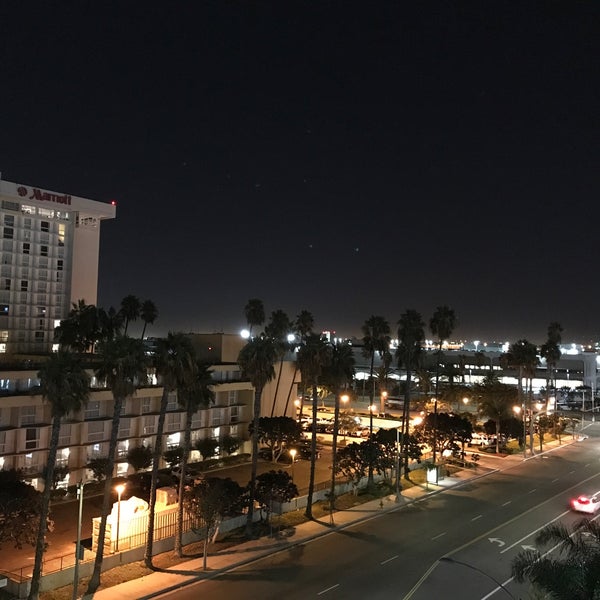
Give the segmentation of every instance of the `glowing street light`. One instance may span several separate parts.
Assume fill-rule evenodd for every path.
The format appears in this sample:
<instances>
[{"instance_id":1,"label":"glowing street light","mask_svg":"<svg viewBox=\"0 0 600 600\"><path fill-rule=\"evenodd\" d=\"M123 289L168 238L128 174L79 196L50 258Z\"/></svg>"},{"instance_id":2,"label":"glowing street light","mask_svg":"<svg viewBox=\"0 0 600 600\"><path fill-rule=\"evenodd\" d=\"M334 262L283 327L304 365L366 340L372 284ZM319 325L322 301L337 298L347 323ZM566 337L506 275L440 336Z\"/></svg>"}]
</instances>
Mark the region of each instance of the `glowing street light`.
<instances>
[{"instance_id":1,"label":"glowing street light","mask_svg":"<svg viewBox=\"0 0 600 600\"><path fill-rule=\"evenodd\" d=\"M380 403L381 404L380 408L380 412L383 413L385 412L385 404L388 396L388 392L384 390L384 391L381 392L381 396Z\"/></svg>"},{"instance_id":2,"label":"glowing street light","mask_svg":"<svg viewBox=\"0 0 600 600\"><path fill-rule=\"evenodd\" d=\"M301 420L301 401L298 397L295 401L294 399L294 404L296 408L297 421L300 422Z\"/></svg>"},{"instance_id":3,"label":"glowing street light","mask_svg":"<svg viewBox=\"0 0 600 600\"><path fill-rule=\"evenodd\" d=\"M125 488L125 484L120 484L115 487L115 491L117 492L118 496L117 517L117 521L116 540L115 551L118 552L119 550L120 525L120 512L121 496Z\"/></svg>"},{"instance_id":4,"label":"glowing street light","mask_svg":"<svg viewBox=\"0 0 600 600\"><path fill-rule=\"evenodd\" d=\"M294 467L295 459L297 452L297 450L293 448L289 450L289 453L292 459L292 468L291 472L292 484L294 480Z\"/></svg>"},{"instance_id":5,"label":"glowing street light","mask_svg":"<svg viewBox=\"0 0 600 600\"><path fill-rule=\"evenodd\" d=\"M524 404L523 407L516 405L513 407L513 411L517 417L517 419L522 412L523 430L523 452L524 460L526 457L526 428L525 417Z\"/></svg>"}]
</instances>

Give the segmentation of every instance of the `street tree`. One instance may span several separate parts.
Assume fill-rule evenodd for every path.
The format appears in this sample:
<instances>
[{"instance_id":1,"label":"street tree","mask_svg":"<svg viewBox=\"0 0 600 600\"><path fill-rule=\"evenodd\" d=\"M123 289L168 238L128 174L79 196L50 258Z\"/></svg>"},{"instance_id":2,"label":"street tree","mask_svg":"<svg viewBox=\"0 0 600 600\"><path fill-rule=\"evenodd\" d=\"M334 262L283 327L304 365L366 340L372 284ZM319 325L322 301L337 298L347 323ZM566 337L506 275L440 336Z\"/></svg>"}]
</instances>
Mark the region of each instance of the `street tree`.
<instances>
[{"instance_id":1,"label":"street tree","mask_svg":"<svg viewBox=\"0 0 600 600\"><path fill-rule=\"evenodd\" d=\"M369 407L372 407L374 400L375 385L374 374L374 362L376 354L383 356L386 351L389 351L390 343L390 333L391 331L389 323L384 317L373 315L365 321L362 327L363 356L369 359L370 363L369 375L370 379L369 396ZM368 467L368 486L373 487L373 464ZM373 434L373 409L369 408L369 434Z\"/></svg>"},{"instance_id":2,"label":"street tree","mask_svg":"<svg viewBox=\"0 0 600 600\"><path fill-rule=\"evenodd\" d=\"M221 439L220 443L224 451L227 455L231 455L237 452L241 446L241 440L237 437L226 434Z\"/></svg>"},{"instance_id":3,"label":"street tree","mask_svg":"<svg viewBox=\"0 0 600 600\"><path fill-rule=\"evenodd\" d=\"M554 523L543 528L536 536L535 543L538 548L521 551L513 560L511 566L512 574L519 583L529 581L537 591L557 600L595 600L600 597L600 525L594 520L584 519L574 523L571 529L560 523Z\"/></svg>"},{"instance_id":4,"label":"street tree","mask_svg":"<svg viewBox=\"0 0 600 600\"><path fill-rule=\"evenodd\" d=\"M256 482L256 500L259 504L261 511L261 517L263 512L267 515L266 521L270 523L270 516L273 510L273 503L277 503L282 504L290 501L298 495L298 490L291 477L287 472L280 470L273 470L258 475Z\"/></svg>"},{"instance_id":5,"label":"street tree","mask_svg":"<svg viewBox=\"0 0 600 600\"><path fill-rule=\"evenodd\" d=\"M0 473L0 548L5 544L9 544L15 548L20 549L25 545L36 546L39 530L39 525L42 503L42 494L23 480L21 472L13 469L7 470L2 469ZM47 514L45 527L47 531L52 531L53 523Z\"/></svg>"},{"instance_id":6,"label":"street tree","mask_svg":"<svg viewBox=\"0 0 600 600\"><path fill-rule=\"evenodd\" d=\"M222 519L226 516L232 516L240 512L244 495L244 489L236 482L228 478L220 478L210 477L201 479L193 486L184 492L183 502L186 511L192 518L192 528L195 533L202 534L204 542L203 551L203 570L207 569L208 542L212 539L216 539Z\"/></svg>"},{"instance_id":7,"label":"street tree","mask_svg":"<svg viewBox=\"0 0 600 600\"><path fill-rule=\"evenodd\" d=\"M192 368L186 374L177 389L177 397L179 405L185 409L185 420L183 442L183 455L181 460L178 499L178 513L174 549L179 556L183 557L183 535L184 505L183 500L187 466L191 451L191 431L193 415L201 408L207 408L215 399L213 388L212 372L207 364L201 361L195 361Z\"/></svg>"},{"instance_id":8,"label":"street tree","mask_svg":"<svg viewBox=\"0 0 600 600\"><path fill-rule=\"evenodd\" d=\"M296 350L305 343L306 337L312 332L314 325L314 319L313 314L306 310L302 310L297 316L293 326L293 332L296 338L295 347ZM284 410L284 414L287 414L288 407L293 389L296 382L296 378L298 367L296 360L294 363L294 371L292 379L291 379ZM304 395L303 390L300 388L299 393L301 405L300 406L300 413L302 414Z\"/></svg>"},{"instance_id":9,"label":"street tree","mask_svg":"<svg viewBox=\"0 0 600 600\"><path fill-rule=\"evenodd\" d=\"M263 417L259 418L258 440L268 448L271 453L271 460L276 463L286 449L300 441L302 437L302 430L300 425L294 418L283 416L277 417ZM254 428L252 422L249 426L249 432L252 436Z\"/></svg>"},{"instance_id":10,"label":"street tree","mask_svg":"<svg viewBox=\"0 0 600 600\"><path fill-rule=\"evenodd\" d=\"M265 327L264 332L266 336L272 338L276 350L279 363L277 373L275 389L270 414L271 418L274 414L278 395L285 357L289 350L293 349L293 344L289 343L288 336L292 332L293 325L287 314L281 309L272 312L269 323Z\"/></svg>"},{"instance_id":11,"label":"street tree","mask_svg":"<svg viewBox=\"0 0 600 600\"><path fill-rule=\"evenodd\" d=\"M261 326L265 320L265 311L263 301L256 298L254 298L249 300L244 308L244 312L249 330L250 340L252 337L252 330L254 326Z\"/></svg>"},{"instance_id":12,"label":"street tree","mask_svg":"<svg viewBox=\"0 0 600 600\"><path fill-rule=\"evenodd\" d=\"M501 383L497 381L487 382L476 385L475 390L478 400L478 406L481 413L494 421L496 430L495 432L496 438L495 444L496 448L496 453L499 453L501 426L502 421L508 419L513 413L513 408L518 401L518 397L517 390L511 385Z\"/></svg>"},{"instance_id":13,"label":"street tree","mask_svg":"<svg viewBox=\"0 0 600 600\"><path fill-rule=\"evenodd\" d=\"M111 497L112 487L111 480L114 468L120 419L123 406L127 398L132 396L138 388L147 382L147 357L141 340L122 336L101 341L98 346L98 362L95 372L97 379L105 382L113 397L113 411L108 452L108 463L107 468L109 475L105 482L100 523L98 537L98 545L92 575L88 583L87 594L93 595L97 590L100 584L100 576L103 559L107 520L111 507Z\"/></svg>"},{"instance_id":14,"label":"street tree","mask_svg":"<svg viewBox=\"0 0 600 600\"><path fill-rule=\"evenodd\" d=\"M396 353L399 368L404 367L406 373L405 394L403 408L403 444L402 449L404 478L409 479L408 458L408 450L407 446L409 439L409 423L411 395L411 387L412 375L419 366L423 340L425 336L424 330L425 326L421 314L413 309L408 309L401 316L398 322L398 345Z\"/></svg>"},{"instance_id":15,"label":"street tree","mask_svg":"<svg viewBox=\"0 0 600 600\"><path fill-rule=\"evenodd\" d=\"M141 305L140 310L140 317L144 323L142 330L141 336L140 336L143 341L145 334L148 325L154 323L158 317L158 310L156 306L152 300L144 300Z\"/></svg>"},{"instance_id":16,"label":"street tree","mask_svg":"<svg viewBox=\"0 0 600 600\"><path fill-rule=\"evenodd\" d=\"M95 480L99 482L106 480L111 474L109 470L110 466L108 457L95 457L97 458L92 458L86 466L86 468L90 470Z\"/></svg>"},{"instance_id":17,"label":"street tree","mask_svg":"<svg viewBox=\"0 0 600 600\"><path fill-rule=\"evenodd\" d=\"M433 453L433 463L435 464L436 460L437 444L436 436L437 426L437 405L440 398L439 391L440 369L442 365L443 357L442 349L444 341L448 339L456 327L457 322L454 310L445 305L437 307L429 323L430 331L437 339L436 379L435 380L435 392L432 445Z\"/></svg>"},{"instance_id":18,"label":"street tree","mask_svg":"<svg viewBox=\"0 0 600 600\"><path fill-rule=\"evenodd\" d=\"M90 378L77 356L68 351L60 350L55 354L50 355L39 370L40 390L43 399L49 402L50 406L52 419L42 500L38 534L29 596L29 600L38 599L43 556L46 545L46 534L47 520L50 509L50 502L53 486L61 424L62 420L70 414L80 411L87 402L89 397Z\"/></svg>"},{"instance_id":19,"label":"street tree","mask_svg":"<svg viewBox=\"0 0 600 600\"><path fill-rule=\"evenodd\" d=\"M259 419L261 411L261 400L264 388L275 376L274 364L277 356L275 348L271 339L263 336L252 337L241 350L238 357L238 363L240 367L242 376L248 379L254 388L253 431L251 438L252 445L251 478L249 486L249 502L247 514L246 530L247 536L251 535L253 527L255 492L258 458L258 445Z\"/></svg>"},{"instance_id":20,"label":"street tree","mask_svg":"<svg viewBox=\"0 0 600 600\"><path fill-rule=\"evenodd\" d=\"M437 414L437 419L434 423L434 414L429 412L421 424L415 427L415 434L422 443L431 446L434 438L437 440L440 455L447 451L454 455L458 452L464 453L465 446L471 439L473 428L471 421L465 417L451 413L441 412Z\"/></svg>"},{"instance_id":21,"label":"street tree","mask_svg":"<svg viewBox=\"0 0 600 600\"><path fill-rule=\"evenodd\" d=\"M204 460L210 459L215 456L216 451L220 444L218 440L214 438L210 437L205 438L197 439L194 444L194 448L199 452Z\"/></svg>"},{"instance_id":22,"label":"street tree","mask_svg":"<svg viewBox=\"0 0 600 600\"><path fill-rule=\"evenodd\" d=\"M546 386L547 390L554 389L556 384L555 377L555 372L557 364L561 356L560 345L562 338L563 327L557 322L552 322L548 327L546 342L540 347L540 355L546 362Z\"/></svg>"},{"instance_id":23,"label":"street tree","mask_svg":"<svg viewBox=\"0 0 600 600\"><path fill-rule=\"evenodd\" d=\"M309 485L305 515L309 519L313 519L312 510L315 476L315 463L317 456L317 437L316 432L317 426L318 388L323 369L329 364L331 348L319 334L312 334L307 337L304 345L297 352L297 364L302 376L303 386L312 388L311 452L311 460L309 480Z\"/></svg>"},{"instance_id":24,"label":"street tree","mask_svg":"<svg viewBox=\"0 0 600 600\"><path fill-rule=\"evenodd\" d=\"M153 453L151 448L142 445L129 448L127 452L127 463L133 468L135 472L148 469L152 465Z\"/></svg>"},{"instance_id":25,"label":"street tree","mask_svg":"<svg viewBox=\"0 0 600 600\"><path fill-rule=\"evenodd\" d=\"M170 395L175 393L177 389L183 386L190 373L195 367L195 353L190 338L182 333L169 332L166 338L162 338L158 341L154 361L156 372L162 385L162 391L153 454L149 506L149 524L144 556L145 565L149 568L153 568L152 562L156 505L156 492L158 485L158 472L161 455L172 470L181 464L184 449L180 446L166 450L163 454L163 435L167 409Z\"/></svg>"},{"instance_id":26,"label":"street tree","mask_svg":"<svg viewBox=\"0 0 600 600\"><path fill-rule=\"evenodd\" d=\"M124 329L123 334L127 336L128 327L130 323L136 320L140 317L142 304L139 298L134 295L127 295L122 299L120 307L120 312L124 322Z\"/></svg>"}]
</instances>

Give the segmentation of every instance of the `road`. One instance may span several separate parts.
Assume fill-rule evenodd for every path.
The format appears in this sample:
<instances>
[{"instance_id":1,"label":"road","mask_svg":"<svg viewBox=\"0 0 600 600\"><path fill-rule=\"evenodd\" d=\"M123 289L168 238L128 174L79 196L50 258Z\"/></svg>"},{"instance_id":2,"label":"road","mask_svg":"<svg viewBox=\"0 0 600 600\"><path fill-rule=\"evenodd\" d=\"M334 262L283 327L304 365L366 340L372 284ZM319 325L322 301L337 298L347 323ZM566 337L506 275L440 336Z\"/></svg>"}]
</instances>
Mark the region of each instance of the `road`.
<instances>
[{"instance_id":1,"label":"road","mask_svg":"<svg viewBox=\"0 0 600 600\"><path fill-rule=\"evenodd\" d=\"M584 442L570 445L526 461L513 459L509 468L362 523L234 570L212 580L206 580L160 597L184 599L196 598L200 593L212 599L224 599L238 596L261 599L300 598L352 599L368 597L372 599L403 598L407 600L459 597L463 600L479 600L528 597L527 585L517 585L510 577L510 562L522 548L532 546L537 531L550 522L559 520L568 526L582 517L567 510L568 501L573 495L600 489L600 444L594 424L586 432L591 437ZM437 562L443 556L455 562Z\"/></svg>"}]
</instances>

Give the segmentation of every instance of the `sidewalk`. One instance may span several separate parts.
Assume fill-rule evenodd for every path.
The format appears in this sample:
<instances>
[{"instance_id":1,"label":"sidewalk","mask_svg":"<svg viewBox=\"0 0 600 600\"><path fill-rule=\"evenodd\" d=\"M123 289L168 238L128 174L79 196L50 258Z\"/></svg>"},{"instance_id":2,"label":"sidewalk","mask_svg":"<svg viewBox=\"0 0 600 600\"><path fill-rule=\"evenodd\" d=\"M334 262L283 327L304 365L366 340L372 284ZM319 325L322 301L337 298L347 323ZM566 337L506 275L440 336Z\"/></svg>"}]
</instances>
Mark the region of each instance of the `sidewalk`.
<instances>
[{"instance_id":1,"label":"sidewalk","mask_svg":"<svg viewBox=\"0 0 600 600\"><path fill-rule=\"evenodd\" d=\"M334 525L330 525L328 516L296 526L290 536L285 538L285 533L278 537L264 537L234 546L219 554L209 555L207 562L208 570L203 572L203 558L199 557L177 565L167 571L154 573L132 581L98 591L94 596L94 600L131 600L135 598L142 600L149 599L185 586L201 579L212 578L231 569L250 563L265 556L278 552L340 530L353 524L373 518L382 513L400 509L424 497L442 492L446 489L459 486L468 481L482 477L498 470L495 465L485 466L481 463L477 468L458 471L453 476L441 478L438 484L416 485L402 491L402 500L396 504L395 494L334 513Z\"/></svg>"}]
</instances>

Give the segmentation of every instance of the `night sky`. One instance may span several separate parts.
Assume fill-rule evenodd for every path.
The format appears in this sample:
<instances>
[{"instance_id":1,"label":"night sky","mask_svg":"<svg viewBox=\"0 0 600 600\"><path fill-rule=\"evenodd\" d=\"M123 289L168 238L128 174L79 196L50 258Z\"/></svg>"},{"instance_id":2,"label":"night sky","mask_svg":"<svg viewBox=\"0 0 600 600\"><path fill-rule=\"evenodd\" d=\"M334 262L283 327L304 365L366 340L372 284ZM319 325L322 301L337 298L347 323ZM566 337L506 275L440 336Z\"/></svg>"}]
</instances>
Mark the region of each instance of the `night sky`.
<instances>
[{"instance_id":1,"label":"night sky","mask_svg":"<svg viewBox=\"0 0 600 600\"><path fill-rule=\"evenodd\" d=\"M103 201L117 200L117 219L102 225L99 305L117 305L127 293L155 301L161 317L146 333L160 336L169 330L238 332L245 324L243 308L249 298L262 298L268 312L281 308L294 318L303 308L313 312L318 328L353 336L371 314L382 314L394 325L407 308L419 310L427 322L438 304L454 307L459 323L455 338L543 342L551 320L564 325L563 341L600 340L598 252L600 169L600 2L529 2L227 1L103 2L1 2L0 7L0 170L4 179Z\"/></svg>"}]
</instances>

